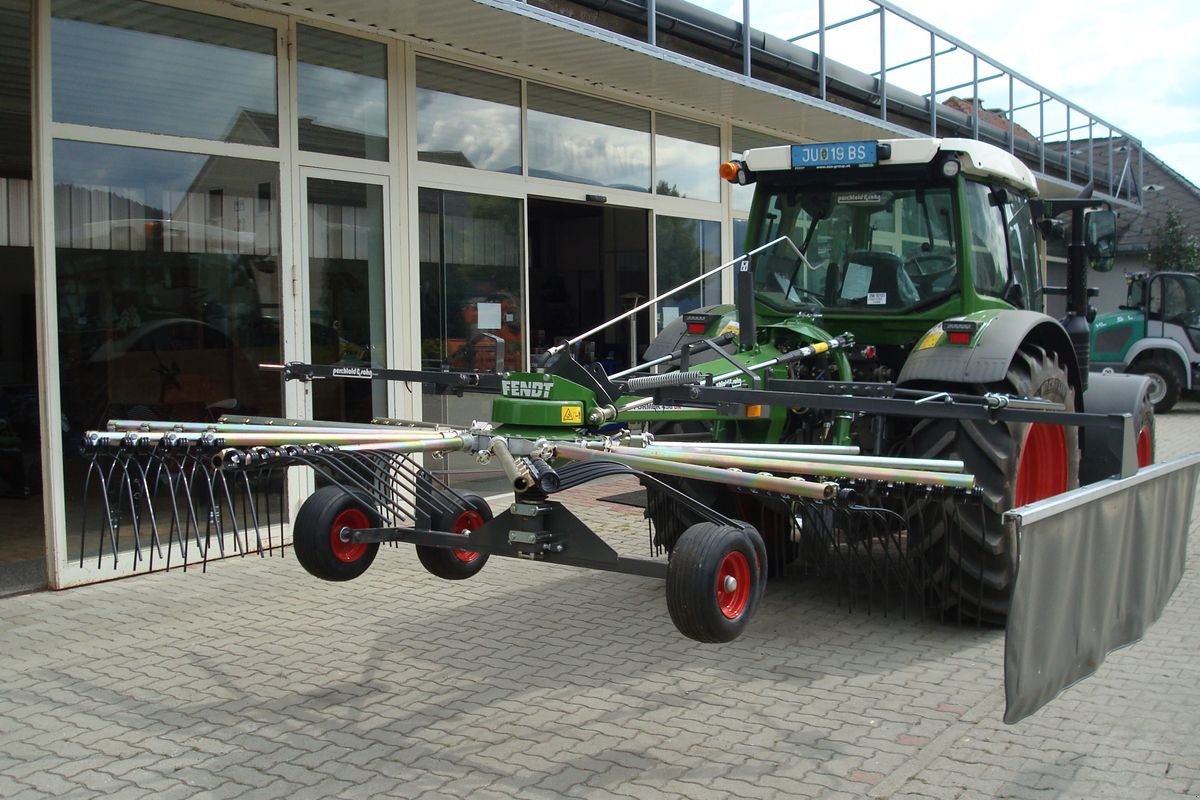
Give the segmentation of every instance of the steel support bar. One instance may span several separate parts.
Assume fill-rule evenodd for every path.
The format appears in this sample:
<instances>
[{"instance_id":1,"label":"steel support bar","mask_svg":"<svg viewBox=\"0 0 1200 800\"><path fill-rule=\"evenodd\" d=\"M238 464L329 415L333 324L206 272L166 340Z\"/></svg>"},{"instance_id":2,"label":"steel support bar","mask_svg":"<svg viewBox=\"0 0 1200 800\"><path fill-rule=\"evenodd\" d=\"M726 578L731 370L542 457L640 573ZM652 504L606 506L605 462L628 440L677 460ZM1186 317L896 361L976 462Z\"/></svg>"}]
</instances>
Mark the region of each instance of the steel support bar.
<instances>
[{"instance_id":1,"label":"steel support bar","mask_svg":"<svg viewBox=\"0 0 1200 800\"><path fill-rule=\"evenodd\" d=\"M563 506L555 501L544 501L533 515L517 514L511 508L467 535L417 528L345 529L341 535L345 541L354 543L393 542L449 549L463 549L495 556L529 559L557 564L664 579L667 569L666 561L621 556L594 531Z\"/></svg>"},{"instance_id":2,"label":"steel support bar","mask_svg":"<svg viewBox=\"0 0 1200 800\"><path fill-rule=\"evenodd\" d=\"M290 362L286 364L259 364L261 370L282 372L285 380L300 380L305 382L324 379L386 380L390 381L431 383L447 389L467 389L483 392L500 390L501 375L491 373L426 371L310 364L299 362Z\"/></svg>"},{"instance_id":3,"label":"steel support bar","mask_svg":"<svg viewBox=\"0 0 1200 800\"><path fill-rule=\"evenodd\" d=\"M832 30L876 15L881 13L881 9L877 8L875 10L863 13L853 17L828 25L823 24L817 29L788 39L789 42L796 42L809 37L820 32Z\"/></svg>"},{"instance_id":4,"label":"steel support bar","mask_svg":"<svg viewBox=\"0 0 1200 800\"><path fill-rule=\"evenodd\" d=\"M676 404L714 407L733 404L756 405L780 405L822 410L859 412L887 416L949 418L995 421L1032 422L1068 425L1094 425L1115 429L1124 429L1124 416L1019 408L991 408L985 405L947 401L918 403L907 399L800 393L786 390L787 381L771 381L763 391L732 387L711 387L697 386L664 388L655 393L656 401L665 405Z\"/></svg>"},{"instance_id":5,"label":"steel support bar","mask_svg":"<svg viewBox=\"0 0 1200 800\"><path fill-rule=\"evenodd\" d=\"M829 477L856 480L866 480L945 487L970 490L975 486L974 475L951 472L938 472L913 468L902 468L896 463L885 466L874 466L826 461L765 458L740 454L711 454L693 451L671 453L663 448L656 448L649 452L654 459L716 468ZM614 448L608 452L620 455L637 455L640 451L627 448ZM892 462L901 462L901 459L888 459Z\"/></svg>"},{"instance_id":6,"label":"steel support bar","mask_svg":"<svg viewBox=\"0 0 1200 800\"><path fill-rule=\"evenodd\" d=\"M784 478L768 475L753 475L743 472L725 469L670 462L640 455L624 455L590 449L578 445L566 444L555 444L554 448L556 456L570 460L606 460L625 465L646 473L668 475L745 488L814 499L832 499L837 496L839 487L836 483L808 481L796 478Z\"/></svg>"}]
</instances>

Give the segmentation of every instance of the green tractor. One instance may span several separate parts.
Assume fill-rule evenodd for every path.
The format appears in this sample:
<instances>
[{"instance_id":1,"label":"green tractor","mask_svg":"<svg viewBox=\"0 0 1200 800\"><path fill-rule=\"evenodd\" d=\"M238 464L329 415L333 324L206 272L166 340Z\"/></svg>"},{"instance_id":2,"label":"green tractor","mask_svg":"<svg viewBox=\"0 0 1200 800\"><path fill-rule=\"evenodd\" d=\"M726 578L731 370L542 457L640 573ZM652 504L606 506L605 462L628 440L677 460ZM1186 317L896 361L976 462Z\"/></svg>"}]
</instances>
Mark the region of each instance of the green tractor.
<instances>
[{"instance_id":1,"label":"green tractor","mask_svg":"<svg viewBox=\"0 0 1200 800\"><path fill-rule=\"evenodd\" d=\"M728 374L729 361L749 365L782 356L768 374L867 398L919 390L933 394L1032 398L1055 403L1069 411L1132 415L1139 467L1153 462L1153 415L1145 379L1089 374L1087 268L1111 269L1114 246L1114 214L1094 200L1040 200L1032 171L1009 153L971 139L904 139L757 148L722 166L723 178L756 187L745 245L750 254L737 269L737 304L695 309L666 327L644 355L650 364L724 333L735 333L721 354L710 348L691 358L686 368L721 373L719 384L750 386L754 378ZM984 511L979 515L956 515L938 505L954 501L932 497L905 507L910 552L918 551L927 568L927 592L935 603L979 619L1002 622L1007 613L1016 566L1015 543L1001 516L1007 511L1112 474L1102 459L1113 446L1102 433L1072 425L993 420L940 415L896 417L872 412L866 398L858 408L835 410L775 405L709 415L651 407L642 417L652 430L726 442L851 444L876 455L961 460L976 479ZM678 484L718 509L758 526L768 543L773 574L797 556L796 516L784 503L697 485ZM1046 235L1070 235L1067 316L1062 322L1044 313L1043 256ZM672 518L651 499L648 512L669 547ZM787 359L788 352L835 342L817 359Z\"/></svg>"},{"instance_id":2,"label":"green tractor","mask_svg":"<svg viewBox=\"0 0 1200 800\"><path fill-rule=\"evenodd\" d=\"M1095 368L1144 375L1152 381L1151 398L1156 413L1164 413L1172 409L1183 394L1193 392L1200 386L1200 275L1181 272L1141 272L1127 275L1127 299L1118 311L1097 316L1092 326L1091 348Z\"/></svg>"}]
</instances>

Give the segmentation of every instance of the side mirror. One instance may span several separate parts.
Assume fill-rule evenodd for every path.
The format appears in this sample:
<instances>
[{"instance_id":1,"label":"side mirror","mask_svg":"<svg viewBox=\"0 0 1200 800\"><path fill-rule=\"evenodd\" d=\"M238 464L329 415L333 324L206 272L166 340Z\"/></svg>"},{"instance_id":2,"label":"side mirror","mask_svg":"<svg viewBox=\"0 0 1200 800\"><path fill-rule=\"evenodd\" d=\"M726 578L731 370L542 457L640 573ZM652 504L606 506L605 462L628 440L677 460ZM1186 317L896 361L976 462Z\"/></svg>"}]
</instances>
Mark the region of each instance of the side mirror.
<instances>
[{"instance_id":1,"label":"side mirror","mask_svg":"<svg viewBox=\"0 0 1200 800\"><path fill-rule=\"evenodd\" d=\"M1095 210L1087 213L1085 222L1086 228L1085 243L1088 260L1093 269L1100 272L1111 271L1115 263L1116 247L1116 214L1110 210Z\"/></svg>"}]
</instances>

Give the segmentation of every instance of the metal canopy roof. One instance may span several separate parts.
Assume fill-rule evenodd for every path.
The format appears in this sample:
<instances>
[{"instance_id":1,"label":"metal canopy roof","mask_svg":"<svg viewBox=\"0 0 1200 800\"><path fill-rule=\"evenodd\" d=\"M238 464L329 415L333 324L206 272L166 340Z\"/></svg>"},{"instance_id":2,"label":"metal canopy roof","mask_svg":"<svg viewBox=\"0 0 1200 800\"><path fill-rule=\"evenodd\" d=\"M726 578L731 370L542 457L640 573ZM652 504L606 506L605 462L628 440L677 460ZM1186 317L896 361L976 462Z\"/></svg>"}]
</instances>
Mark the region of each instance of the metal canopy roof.
<instances>
[{"instance_id":1,"label":"metal canopy roof","mask_svg":"<svg viewBox=\"0 0 1200 800\"><path fill-rule=\"evenodd\" d=\"M588 85L613 89L742 123L769 128L812 141L912 137L912 130L764 81L748 77L514 0L307 0L245 0L249 6L424 40L495 59L498 69L513 64L547 74L547 79L563 77ZM1073 196L1079 188L1038 174L1039 187L1046 196Z\"/></svg>"},{"instance_id":2,"label":"metal canopy roof","mask_svg":"<svg viewBox=\"0 0 1200 800\"><path fill-rule=\"evenodd\" d=\"M439 43L496 59L498 67L516 64L558 77L563 76L595 86L610 88L747 123L764 126L814 139L848 139L903 135L909 132L881 120L758 80L750 78L547 11L509 0L439 0L433 3L410 0L322 0L311 2L283 2L279 0L251 0L250 5L330 21L338 21Z\"/></svg>"}]
</instances>

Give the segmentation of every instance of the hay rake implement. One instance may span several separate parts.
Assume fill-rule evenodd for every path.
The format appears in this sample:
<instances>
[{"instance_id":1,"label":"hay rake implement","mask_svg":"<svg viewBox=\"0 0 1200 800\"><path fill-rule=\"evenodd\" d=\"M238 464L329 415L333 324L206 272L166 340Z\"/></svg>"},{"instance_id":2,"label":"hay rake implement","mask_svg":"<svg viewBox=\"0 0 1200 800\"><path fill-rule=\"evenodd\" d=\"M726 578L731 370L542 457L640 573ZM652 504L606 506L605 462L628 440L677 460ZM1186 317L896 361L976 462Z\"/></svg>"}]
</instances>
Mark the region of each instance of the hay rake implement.
<instances>
[{"instance_id":1,"label":"hay rake implement","mask_svg":"<svg viewBox=\"0 0 1200 800\"><path fill-rule=\"evenodd\" d=\"M129 559L144 568L206 564L212 557L272 553L283 548L287 476L295 467L312 470L317 488L291 520L292 546L306 570L326 580L355 579L375 560L380 544L412 544L428 572L453 581L473 576L493 554L664 578L671 616L682 633L702 641L728 641L741 633L758 605L766 576L798 567L840 576L840 585L868 589L867 602L885 608L894 590L908 601L924 567L907 531L921 506L968 511L976 501L972 478L958 461L871 456L845 445L671 442L615 425L618 399L659 391L672 380L613 380L576 362L567 351L556 354L540 373L493 375L370 370L354 375L377 380L440 380L446 388L496 392L492 420L461 428L391 420L365 424L226 417L217 424L116 420L84 437L90 460L81 530L81 560ZM634 476L647 490L651 553L643 557L620 554L555 497L562 491L614 475ZM469 453L480 462L499 464L512 488L513 502L496 518L481 496L457 492L420 462L451 452ZM709 483L783 517L783 530L761 530L736 507L719 508L698 501L686 488ZM287 379L316 380L342 377L340 368L290 363L278 368ZM653 413L644 402L634 404L641 414ZM955 503L930 502L953 495Z\"/></svg>"},{"instance_id":2,"label":"hay rake implement","mask_svg":"<svg viewBox=\"0 0 1200 800\"><path fill-rule=\"evenodd\" d=\"M203 564L217 556L279 553L286 543L288 478L298 468L311 472L316 488L290 518L291 545L306 571L329 581L356 579L374 562L381 544L413 546L425 570L448 581L471 578L495 555L664 579L668 612L680 633L701 642L727 642L740 636L759 607L767 577L801 570L831 576L847 605L935 612L960 620L1008 623L1009 722L1028 714L1096 666L1107 651L1132 641L1159 613L1178 581L1199 459L1138 469L1153 426L1137 429L1123 399L1103 413L1081 413L1066 402L987 387L978 394L840 379L828 367L856 346L852 334L829 335L801 318L780 324L780 335L800 337L784 350L741 344L716 315L699 314L693 323L708 333L684 337L638 366L615 374L576 361L574 347L600 327L553 348L535 372L491 373L414 371L296 363L265 365L287 380L387 380L430 385L442 392L494 394L490 420L452 427L417 421L381 420L368 424L225 416L218 424L116 420L84 437L89 466L80 529L82 560L131 559L137 569ZM1086 434L1083 462L1092 484L1005 513L1002 498L1025 496L990 476L987 487L959 458L938 458L910 441L928 420L967 421L979 437L1050 436L1070 428ZM624 555L568 509L561 492L610 476L632 476L645 487L650 554ZM448 486L426 464L451 452L501 466L513 498L497 516L483 498ZM1045 619L1091 631L1057 660L1046 657ZM703 438L656 435L654 430L682 424L707 428ZM1072 593L1062 575L1099 573L1112 575ZM1089 548L1057 550L1046 542L1078 542L1081 531L1096 538ZM741 336L756 342L752 312L742 308ZM1143 542L1131 539L1133 513L1151 530ZM1115 618L1097 597L1112 597L1127 616ZM611 325L666 297L666 293L606 323ZM1122 559L1141 547L1160 554L1154 558ZM1141 384L1107 388L1132 399Z\"/></svg>"}]
</instances>

